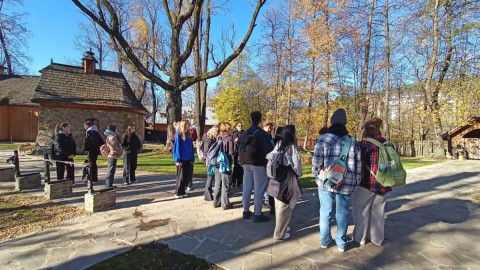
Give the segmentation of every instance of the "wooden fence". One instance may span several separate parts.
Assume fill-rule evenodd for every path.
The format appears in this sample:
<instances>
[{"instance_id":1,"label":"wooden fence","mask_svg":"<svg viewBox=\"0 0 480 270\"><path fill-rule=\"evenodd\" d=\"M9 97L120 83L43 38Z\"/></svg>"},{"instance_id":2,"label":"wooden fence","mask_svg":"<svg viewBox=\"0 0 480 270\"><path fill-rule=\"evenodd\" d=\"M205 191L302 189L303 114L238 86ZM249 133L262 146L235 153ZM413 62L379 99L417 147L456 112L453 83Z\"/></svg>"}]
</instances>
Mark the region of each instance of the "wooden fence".
<instances>
[{"instance_id":1,"label":"wooden fence","mask_svg":"<svg viewBox=\"0 0 480 270\"><path fill-rule=\"evenodd\" d=\"M401 156L412 157L430 157L434 155L434 141L430 140L420 141L410 141L400 142L394 143L396 148L398 152Z\"/></svg>"}]
</instances>

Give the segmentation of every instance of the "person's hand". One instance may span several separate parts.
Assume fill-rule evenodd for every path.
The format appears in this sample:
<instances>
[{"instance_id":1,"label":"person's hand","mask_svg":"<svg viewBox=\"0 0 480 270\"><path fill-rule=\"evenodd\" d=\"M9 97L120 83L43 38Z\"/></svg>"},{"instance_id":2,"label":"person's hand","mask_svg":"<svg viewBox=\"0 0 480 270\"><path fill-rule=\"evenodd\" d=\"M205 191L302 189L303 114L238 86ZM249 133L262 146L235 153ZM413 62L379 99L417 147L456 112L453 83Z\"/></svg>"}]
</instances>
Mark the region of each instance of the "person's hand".
<instances>
[{"instance_id":1,"label":"person's hand","mask_svg":"<svg viewBox=\"0 0 480 270\"><path fill-rule=\"evenodd\" d=\"M177 167L182 167L182 163L181 162L177 162L175 163Z\"/></svg>"}]
</instances>

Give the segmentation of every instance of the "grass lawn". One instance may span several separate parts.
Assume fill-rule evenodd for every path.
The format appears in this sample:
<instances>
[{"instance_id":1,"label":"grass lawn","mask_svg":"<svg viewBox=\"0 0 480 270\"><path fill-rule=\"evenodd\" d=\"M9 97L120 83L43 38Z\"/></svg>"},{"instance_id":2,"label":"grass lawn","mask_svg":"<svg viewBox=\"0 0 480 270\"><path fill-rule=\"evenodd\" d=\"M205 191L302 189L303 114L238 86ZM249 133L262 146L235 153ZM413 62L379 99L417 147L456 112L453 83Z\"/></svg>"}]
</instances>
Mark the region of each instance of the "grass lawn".
<instances>
[{"instance_id":1,"label":"grass lawn","mask_svg":"<svg viewBox=\"0 0 480 270\"><path fill-rule=\"evenodd\" d=\"M168 249L166 246L153 243L145 246L138 246L126 253L115 256L100 263L90 268L90 270L117 269L115 270L146 269L179 269L186 270L190 269L201 270L222 270L223 268L211 264L203 260Z\"/></svg>"},{"instance_id":2,"label":"grass lawn","mask_svg":"<svg viewBox=\"0 0 480 270\"><path fill-rule=\"evenodd\" d=\"M153 145L146 145L144 151L138 155L138 165L137 170L145 172L149 172L162 174L169 175L176 175L176 167L171 154L164 154L159 151L163 148L161 146ZM204 163L199 161L196 157L194 167L194 177L206 177L206 167ZM107 159L103 156L99 156L97 162L97 166L107 166ZM74 162L81 163L88 157L85 155L77 155ZM117 170L123 166L123 159L119 158L117 162Z\"/></svg>"},{"instance_id":3,"label":"grass lawn","mask_svg":"<svg viewBox=\"0 0 480 270\"><path fill-rule=\"evenodd\" d=\"M7 143L3 142L1 143L0 144L0 150L15 150L19 148L17 147L21 144L11 143ZM13 155L13 152L12 153Z\"/></svg>"}]
</instances>

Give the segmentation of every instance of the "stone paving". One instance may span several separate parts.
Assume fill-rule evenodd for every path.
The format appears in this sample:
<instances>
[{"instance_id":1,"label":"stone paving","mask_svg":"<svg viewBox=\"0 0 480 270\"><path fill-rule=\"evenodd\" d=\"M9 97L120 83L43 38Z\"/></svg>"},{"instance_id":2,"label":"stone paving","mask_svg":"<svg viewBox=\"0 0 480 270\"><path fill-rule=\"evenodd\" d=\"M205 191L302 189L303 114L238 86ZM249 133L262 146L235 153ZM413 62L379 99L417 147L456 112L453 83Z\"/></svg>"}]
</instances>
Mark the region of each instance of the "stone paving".
<instances>
[{"instance_id":1,"label":"stone paving","mask_svg":"<svg viewBox=\"0 0 480 270\"><path fill-rule=\"evenodd\" d=\"M203 181L196 181L194 190L189 193L190 197L178 200L173 200L174 177L140 173L139 183L129 186L119 186L117 205L111 210L81 217L68 221L57 227L34 233L11 240L0 242L0 269L85 269L110 257L127 251L136 245L157 241L183 253L199 257L228 269L480 269L480 216L479 205L457 197L459 193L480 183L480 161L448 161L440 164L409 170L408 185L396 189L388 195L386 229L386 240L382 248L369 244L361 247L350 242L345 253L339 253L335 246L322 250L319 245L318 213L319 207L317 190L305 191L301 203L294 209L291 225L291 238L284 241L272 240L274 221L258 224L250 220L242 220L241 196L240 190L234 188L232 201L235 207L230 210L222 210L203 200ZM64 203L81 206L85 186L76 186L72 197L60 200ZM354 230L351 224L349 231ZM102 168L101 175L106 171Z\"/></svg>"}]
</instances>

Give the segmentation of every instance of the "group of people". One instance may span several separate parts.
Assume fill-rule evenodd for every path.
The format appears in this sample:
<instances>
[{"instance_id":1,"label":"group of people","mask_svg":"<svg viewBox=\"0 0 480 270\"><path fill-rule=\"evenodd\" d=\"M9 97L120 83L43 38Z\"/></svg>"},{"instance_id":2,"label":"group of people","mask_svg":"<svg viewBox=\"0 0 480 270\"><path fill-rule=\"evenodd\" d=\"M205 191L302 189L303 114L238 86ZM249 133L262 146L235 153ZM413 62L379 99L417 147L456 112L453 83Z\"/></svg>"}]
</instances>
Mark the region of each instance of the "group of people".
<instances>
[{"instance_id":1,"label":"group of people","mask_svg":"<svg viewBox=\"0 0 480 270\"><path fill-rule=\"evenodd\" d=\"M142 147L141 141L136 132L134 124L128 125L126 132L122 135L117 133L117 127L109 124L104 133L105 139L100 135L98 127L91 120L84 123L85 134L84 151L88 155L85 161L86 177L90 177L91 182L98 182L98 174L97 159L100 154L106 156L108 164L105 187L109 188L114 186L114 177L116 170L117 160L123 156L123 180L125 184L130 184L136 182L135 171L137 167L137 161L138 153ZM56 126L52 137L51 150L51 158L56 162L57 180L68 179L75 181L74 172L74 162L73 158L77 155L77 147L68 123L61 123Z\"/></svg>"},{"instance_id":2,"label":"group of people","mask_svg":"<svg viewBox=\"0 0 480 270\"><path fill-rule=\"evenodd\" d=\"M271 213L275 215L276 223L273 238L279 241L290 238L290 222L292 211L302 194L299 179L302 175L302 165L296 142L296 131L294 125L287 125L277 130L272 138L273 127L272 123L264 123L261 128L262 114L256 110L250 114L251 127L243 131L241 123L237 123L233 132L230 123L224 122L211 128L203 137L199 146L205 158L218 140L222 141L222 150L228 158L228 169L221 169L217 166L211 166L206 162L208 174L204 194L204 200L213 202L213 207L221 207L226 210L232 207L228 197L233 186L242 187L243 220L253 218L254 223L267 222L271 219L261 211L265 201L270 201ZM320 246L325 249L335 240L338 250L343 253L348 242L352 240L364 246L368 241L381 247L384 238L385 196L392 188L382 186L375 178L378 169L379 147L364 139L371 138L383 143L387 140L381 135L382 120L378 118L369 119L363 127L363 138L360 142L350 136L346 127L347 119L345 110L339 108L330 118L331 125L322 129L315 145L312 161L312 171L318 184L320 207ZM194 155L194 144L190 132L190 123L185 120L179 123L174 142L173 154L177 169L177 183L175 193L177 199L187 197L186 189L192 182ZM267 164L271 165L272 159L277 153L281 153L288 170L280 182L267 176ZM333 185L324 177L338 159L343 159L347 168L342 181ZM242 161L239 142L242 136L249 137L255 141L255 153L249 162ZM349 205L352 205L355 227L352 235L347 235L349 215ZM334 240L331 235L331 221L336 220L337 233ZM253 191L253 213L251 209L251 197Z\"/></svg>"}]
</instances>

